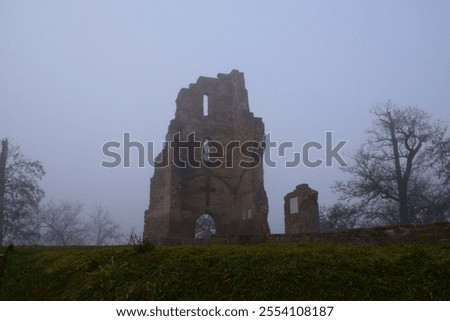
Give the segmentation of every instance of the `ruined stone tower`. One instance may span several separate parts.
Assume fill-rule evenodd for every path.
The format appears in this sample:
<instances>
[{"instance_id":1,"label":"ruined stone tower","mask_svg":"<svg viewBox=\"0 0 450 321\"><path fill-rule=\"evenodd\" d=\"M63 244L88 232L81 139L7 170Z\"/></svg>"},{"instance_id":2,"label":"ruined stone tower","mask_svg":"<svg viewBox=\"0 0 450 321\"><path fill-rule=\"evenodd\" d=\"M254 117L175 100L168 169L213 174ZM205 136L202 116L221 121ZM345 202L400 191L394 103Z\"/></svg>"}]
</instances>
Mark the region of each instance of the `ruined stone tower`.
<instances>
[{"instance_id":1,"label":"ruined stone tower","mask_svg":"<svg viewBox=\"0 0 450 321\"><path fill-rule=\"evenodd\" d=\"M170 122L166 139L167 143L155 160L163 164L156 168L151 183L149 208L145 213L144 237L155 243L194 239L196 221L203 214L209 214L215 223L217 237L231 238L241 235L270 235L267 219L268 203L263 181L263 172L262 155L264 148L264 125L261 118L255 117L249 110L248 97L243 73L233 69L230 74L218 74L217 78L199 77L196 83L180 90L176 102L175 118Z\"/></svg>"},{"instance_id":2,"label":"ruined stone tower","mask_svg":"<svg viewBox=\"0 0 450 321\"><path fill-rule=\"evenodd\" d=\"M287 235L291 234L312 233L319 232L319 222L318 199L318 192L312 189L306 184L299 184L293 192L288 193L284 198L285 224L285 232Z\"/></svg>"}]
</instances>

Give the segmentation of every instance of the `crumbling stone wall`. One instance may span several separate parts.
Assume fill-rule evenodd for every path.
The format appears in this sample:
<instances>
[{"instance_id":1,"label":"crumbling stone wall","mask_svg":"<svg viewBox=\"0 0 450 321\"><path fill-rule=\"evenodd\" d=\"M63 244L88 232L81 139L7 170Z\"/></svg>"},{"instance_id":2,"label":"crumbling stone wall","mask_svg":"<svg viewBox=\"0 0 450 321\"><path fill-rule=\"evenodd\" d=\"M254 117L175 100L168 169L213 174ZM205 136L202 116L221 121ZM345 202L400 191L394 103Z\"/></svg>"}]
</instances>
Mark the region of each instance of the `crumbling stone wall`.
<instances>
[{"instance_id":1,"label":"crumbling stone wall","mask_svg":"<svg viewBox=\"0 0 450 321\"><path fill-rule=\"evenodd\" d=\"M166 137L167 144L155 161L167 160L168 165L156 168L151 182L149 207L145 214L144 237L153 242L161 243L194 238L196 219L203 214L208 214L215 220L217 237L230 237L242 235L270 235L267 219L268 203L263 180L263 172L262 155L264 148L262 144L250 150L260 157L260 162L256 163L257 157L250 158L240 152L239 147L230 149L226 147L235 140L241 144L248 141L264 142L264 125L261 118L256 117L250 112L244 74L234 69L230 74L218 74L217 78L199 77L196 83L180 90L176 102L176 110L175 117L170 123ZM203 146L194 149L195 160L203 160L206 154L217 164L217 159L223 163L215 169L204 165L179 167L173 160L180 159L187 162L190 153L183 149L177 157L173 148L176 135L180 141L186 142L194 137L196 142L214 141L224 147L221 153L213 147L206 153ZM242 166L240 162L254 160L249 167ZM207 99L207 112L204 104Z\"/></svg>"},{"instance_id":2,"label":"crumbling stone wall","mask_svg":"<svg viewBox=\"0 0 450 321\"><path fill-rule=\"evenodd\" d=\"M352 229L340 231L320 233L282 234L273 234L264 238L251 236L247 237L241 237L237 243L261 243L265 242L272 243L297 243L301 242L314 243L344 244L351 245L385 245L408 244L450 244L450 222L443 222L426 225L409 225Z\"/></svg>"},{"instance_id":3,"label":"crumbling stone wall","mask_svg":"<svg viewBox=\"0 0 450 321\"><path fill-rule=\"evenodd\" d=\"M285 227L285 231L286 235L292 234L309 233L314 233L319 232L319 221L318 198L318 192L312 189L306 184L302 184L297 186L295 190L289 193L284 197Z\"/></svg>"}]
</instances>

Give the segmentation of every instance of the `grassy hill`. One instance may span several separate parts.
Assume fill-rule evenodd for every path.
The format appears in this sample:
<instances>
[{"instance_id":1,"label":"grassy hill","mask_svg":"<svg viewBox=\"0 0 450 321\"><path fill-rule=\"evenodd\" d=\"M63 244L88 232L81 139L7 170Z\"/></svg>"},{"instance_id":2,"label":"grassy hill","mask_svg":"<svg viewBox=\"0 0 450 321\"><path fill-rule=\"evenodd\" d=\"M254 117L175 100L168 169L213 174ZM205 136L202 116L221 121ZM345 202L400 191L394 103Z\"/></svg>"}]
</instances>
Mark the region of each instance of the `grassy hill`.
<instances>
[{"instance_id":1,"label":"grassy hill","mask_svg":"<svg viewBox=\"0 0 450 321\"><path fill-rule=\"evenodd\" d=\"M0 300L7 300L450 300L450 245L400 245L380 247L370 246L353 246L299 243L295 244L219 245L164 247L116 247L96 248L92 247L74 248L16 247L8 256L0 282Z\"/></svg>"}]
</instances>

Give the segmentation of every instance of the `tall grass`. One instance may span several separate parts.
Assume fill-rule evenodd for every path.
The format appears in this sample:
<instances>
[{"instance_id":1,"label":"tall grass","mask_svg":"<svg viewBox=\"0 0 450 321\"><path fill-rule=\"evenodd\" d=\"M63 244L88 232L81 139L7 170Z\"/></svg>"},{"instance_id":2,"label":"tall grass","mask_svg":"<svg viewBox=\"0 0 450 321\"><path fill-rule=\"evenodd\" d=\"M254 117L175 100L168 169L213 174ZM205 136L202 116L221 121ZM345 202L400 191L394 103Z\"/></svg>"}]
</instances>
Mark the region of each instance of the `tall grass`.
<instances>
[{"instance_id":1,"label":"tall grass","mask_svg":"<svg viewBox=\"0 0 450 321\"><path fill-rule=\"evenodd\" d=\"M228 246L222 245L170 247L149 247L149 251L137 251L132 247L98 248L18 248L8 257L3 276L0 280L0 299L5 300L450 300L450 245L402 245L382 247L311 244L262 244Z\"/></svg>"}]
</instances>

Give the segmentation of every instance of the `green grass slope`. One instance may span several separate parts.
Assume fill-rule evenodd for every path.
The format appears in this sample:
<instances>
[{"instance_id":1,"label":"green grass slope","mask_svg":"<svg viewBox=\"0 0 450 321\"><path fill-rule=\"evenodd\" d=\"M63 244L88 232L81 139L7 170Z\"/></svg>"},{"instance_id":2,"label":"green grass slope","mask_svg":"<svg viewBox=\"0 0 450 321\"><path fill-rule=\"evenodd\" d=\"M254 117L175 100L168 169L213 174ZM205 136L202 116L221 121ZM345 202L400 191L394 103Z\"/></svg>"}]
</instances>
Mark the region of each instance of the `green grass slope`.
<instances>
[{"instance_id":1,"label":"green grass slope","mask_svg":"<svg viewBox=\"0 0 450 321\"><path fill-rule=\"evenodd\" d=\"M450 300L450 245L409 245L378 247L313 244L262 244L257 245L217 245L203 246L157 247L144 252L132 247L94 248L18 248L9 253L0 282L0 299L5 300Z\"/></svg>"}]
</instances>

